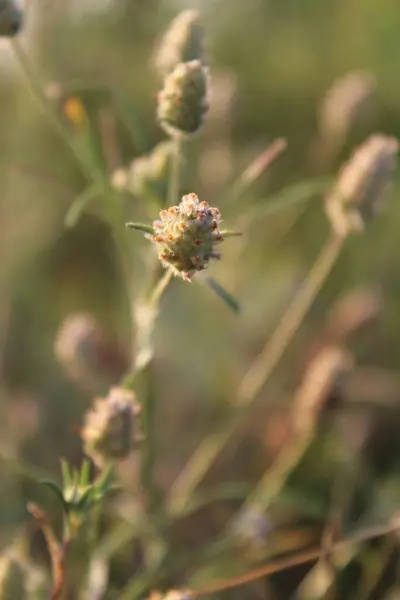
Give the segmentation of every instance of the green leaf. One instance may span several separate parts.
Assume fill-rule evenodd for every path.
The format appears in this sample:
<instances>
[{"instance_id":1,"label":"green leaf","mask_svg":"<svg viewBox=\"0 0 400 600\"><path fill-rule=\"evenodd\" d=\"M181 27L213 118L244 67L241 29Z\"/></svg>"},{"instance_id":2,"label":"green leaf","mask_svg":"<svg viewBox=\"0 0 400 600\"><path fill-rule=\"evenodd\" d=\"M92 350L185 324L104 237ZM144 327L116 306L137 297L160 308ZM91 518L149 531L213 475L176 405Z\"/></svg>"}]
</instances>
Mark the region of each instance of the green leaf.
<instances>
[{"instance_id":1,"label":"green leaf","mask_svg":"<svg viewBox=\"0 0 400 600\"><path fill-rule=\"evenodd\" d=\"M68 462L64 459L63 458L60 461L61 465L63 484L65 489L66 488L72 486L72 475Z\"/></svg>"},{"instance_id":2,"label":"green leaf","mask_svg":"<svg viewBox=\"0 0 400 600\"><path fill-rule=\"evenodd\" d=\"M238 301L220 284L212 277L208 276L205 280L205 282L212 291L217 294L220 299L236 314L240 312L240 307Z\"/></svg>"},{"instance_id":3,"label":"green leaf","mask_svg":"<svg viewBox=\"0 0 400 600\"><path fill-rule=\"evenodd\" d=\"M154 234L154 229L152 226L144 224L131 222L129 222L125 224L127 228L130 228L150 234Z\"/></svg>"},{"instance_id":4,"label":"green leaf","mask_svg":"<svg viewBox=\"0 0 400 600\"><path fill-rule=\"evenodd\" d=\"M95 486L97 491L103 495L108 491L111 485L114 474L115 468L113 463L111 463L108 467Z\"/></svg>"},{"instance_id":5,"label":"green leaf","mask_svg":"<svg viewBox=\"0 0 400 600\"><path fill-rule=\"evenodd\" d=\"M75 227L89 203L99 196L101 189L101 185L95 184L85 189L82 193L77 196L71 205L65 217L65 222L64 220L65 227L69 229Z\"/></svg>"},{"instance_id":6,"label":"green leaf","mask_svg":"<svg viewBox=\"0 0 400 600\"><path fill-rule=\"evenodd\" d=\"M54 482L50 480L44 480L40 482L53 491L58 498L61 502L65 511L67 511L68 507L67 503L64 498L62 491L58 485Z\"/></svg>"},{"instance_id":7,"label":"green leaf","mask_svg":"<svg viewBox=\"0 0 400 600\"><path fill-rule=\"evenodd\" d=\"M242 235L242 233L228 230L223 230L220 232L223 238L236 237L238 237Z\"/></svg>"},{"instance_id":8,"label":"green leaf","mask_svg":"<svg viewBox=\"0 0 400 600\"><path fill-rule=\"evenodd\" d=\"M89 485L90 479L90 461L86 459L84 459L82 463L80 478L80 486L83 488Z\"/></svg>"}]
</instances>

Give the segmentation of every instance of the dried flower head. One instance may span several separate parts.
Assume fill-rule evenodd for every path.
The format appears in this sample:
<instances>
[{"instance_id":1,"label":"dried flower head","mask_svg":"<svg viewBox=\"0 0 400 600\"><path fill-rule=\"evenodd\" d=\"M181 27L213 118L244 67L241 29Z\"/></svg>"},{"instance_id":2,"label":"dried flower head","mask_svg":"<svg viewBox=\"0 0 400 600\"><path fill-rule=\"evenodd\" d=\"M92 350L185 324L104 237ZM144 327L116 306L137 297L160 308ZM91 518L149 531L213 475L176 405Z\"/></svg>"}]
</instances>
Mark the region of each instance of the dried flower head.
<instances>
[{"instance_id":1,"label":"dried flower head","mask_svg":"<svg viewBox=\"0 0 400 600\"><path fill-rule=\"evenodd\" d=\"M160 143L147 155L135 159L127 169L119 169L115 171L112 177L112 183L117 189L130 191L133 195L142 198L165 198L167 191L167 177L171 163L171 159L174 151L174 146L172 141L165 141Z\"/></svg>"},{"instance_id":2,"label":"dried flower head","mask_svg":"<svg viewBox=\"0 0 400 600\"><path fill-rule=\"evenodd\" d=\"M375 76L371 73L363 71L353 71L336 80L327 92L322 102L319 117L319 131L321 139L327 144L336 149L340 147L346 139L353 124L361 118L366 113L366 109L370 106L376 89L376 81Z\"/></svg>"},{"instance_id":3,"label":"dried flower head","mask_svg":"<svg viewBox=\"0 0 400 600\"><path fill-rule=\"evenodd\" d=\"M108 338L96 320L90 314L77 312L68 316L62 324L57 334L54 345L54 351L57 358L67 371L71 378L82 382L103 381L113 381L123 374L127 366L124 354L116 341Z\"/></svg>"},{"instance_id":4,"label":"dried flower head","mask_svg":"<svg viewBox=\"0 0 400 600\"><path fill-rule=\"evenodd\" d=\"M19 33L23 23L23 12L21 0L0 0L0 37L12 37Z\"/></svg>"},{"instance_id":5,"label":"dried flower head","mask_svg":"<svg viewBox=\"0 0 400 600\"><path fill-rule=\"evenodd\" d=\"M193 9L187 9L179 13L173 20L164 36L158 46L155 58L155 66L162 76L165 76L173 70L177 64L198 59L204 62L204 31L200 19L200 15L198 11Z\"/></svg>"},{"instance_id":6,"label":"dried flower head","mask_svg":"<svg viewBox=\"0 0 400 600\"><path fill-rule=\"evenodd\" d=\"M154 233L149 237L158 246L158 256L164 267L172 269L175 275L179 275L186 280L190 280L192 275L197 271L201 271L207 267L211 259L220 259L220 253L215 247L224 240L220 230L220 209L210 207L207 202L199 200L196 194L192 193L183 197L181 202L178 206L174 206L160 212L160 219L153 223Z\"/></svg>"},{"instance_id":7,"label":"dried flower head","mask_svg":"<svg viewBox=\"0 0 400 600\"><path fill-rule=\"evenodd\" d=\"M179 63L165 79L164 87L158 96L158 118L165 131L171 135L187 136L195 133L202 126L208 107L209 80L208 71L198 59L189 62Z\"/></svg>"},{"instance_id":8,"label":"dried flower head","mask_svg":"<svg viewBox=\"0 0 400 600\"><path fill-rule=\"evenodd\" d=\"M345 375L349 373L353 366L353 361L351 356L341 348L336 346L329 346L321 350L311 362L308 367L295 397L292 412L292 423L296 432L306 435L312 434L324 410L328 408L333 395L337 393Z\"/></svg>"},{"instance_id":9,"label":"dried flower head","mask_svg":"<svg viewBox=\"0 0 400 600\"><path fill-rule=\"evenodd\" d=\"M132 392L120 387L113 387L107 397L96 400L92 408L86 413L82 433L82 438L84 442L84 450L87 455L92 458L96 465L101 467L109 460L127 458L141 438L138 419L141 409Z\"/></svg>"},{"instance_id":10,"label":"dried flower head","mask_svg":"<svg viewBox=\"0 0 400 600\"><path fill-rule=\"evenodd\" d=\"M378 212L385 192L391 182L392 176L397 164L398 140L392 137L381 135L373 135L365 143L358 147L351 158L343 167L332 190L326 200L326 211L334 230L337 234L345 236L351 233L357 233L363 230L366 223Z\"/></svg>"},{"instance_id":11,"label":"dried flower head","mask_svg":"<svg viewBox=\"0 0 400 600\"><path fill-rule=\"evenodd\" d=\"M17 558L11 555L5 555L0 558L0 600L24 600L28 598L26 586L26 570Z\"/></svg>"}]
</instances>

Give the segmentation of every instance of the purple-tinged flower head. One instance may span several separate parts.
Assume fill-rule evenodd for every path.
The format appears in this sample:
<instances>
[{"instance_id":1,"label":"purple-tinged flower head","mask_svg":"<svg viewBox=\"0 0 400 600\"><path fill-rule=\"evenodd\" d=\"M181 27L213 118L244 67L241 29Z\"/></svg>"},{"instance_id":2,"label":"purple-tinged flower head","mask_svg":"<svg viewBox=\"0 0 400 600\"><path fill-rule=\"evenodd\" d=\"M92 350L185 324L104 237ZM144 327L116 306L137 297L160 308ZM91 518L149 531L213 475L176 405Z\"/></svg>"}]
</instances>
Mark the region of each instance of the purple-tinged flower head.
<instances>
[{"instance_id":1,"label":"purple-tinged flower head","mask_svg":"<svg viewBox=\"0 0 400 600\"><path fill-rule=\"evenodd\" d=\"M113 387L107 397L96 400L90 410L86 413L82 433L82 438L84 442L84 452L101 468L108 460L122 459L127 458L131 452L137 445L141 438L139 419L139 415L141 411L141 405L136 401L134 393L121 387Z\"/></svg>"},{"instance_id":2,"label":"purple-tinged flower head","mask_svg":"<svg viewBox=\"0 0 400 600\"><path fill-rule=\"evenodd\" d=\"M181 203L177 206L174 206L160 212L160 220L153 222L154 234L148 237L157 245L159 258L164 267L172 269L175 274L189 281L194 273L206 269L211 259L220 259L221 255L217 247L223 240L220 228L221 219L219 209L211 207L206 201L200 201L196 194L193 193L183 196Z\"/></svg>"}]
</instances>

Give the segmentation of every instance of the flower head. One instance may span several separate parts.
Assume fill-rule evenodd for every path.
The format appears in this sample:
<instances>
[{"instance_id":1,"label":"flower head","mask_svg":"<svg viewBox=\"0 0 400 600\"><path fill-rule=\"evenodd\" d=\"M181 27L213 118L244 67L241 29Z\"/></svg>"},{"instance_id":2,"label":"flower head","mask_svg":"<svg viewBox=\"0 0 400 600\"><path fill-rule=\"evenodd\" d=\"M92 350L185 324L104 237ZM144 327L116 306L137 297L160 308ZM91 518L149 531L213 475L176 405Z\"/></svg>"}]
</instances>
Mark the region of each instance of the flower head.
<instances>
[{"instance_id":1,"label":"flower head","mask_svg":"<svg viewBox=\"0 0 400 600\"><path fill-rule=\"evenodd\" d=\"M160 212L160 219L153 223L154 232L149 238L158 246L158 256L164 266L172 269L175 275L179 276L188 281L196 271L201 271L207 267L211 259L220 259L220 254L216 247L223 239L220 229L221 218L219 209L210 207L207 202L199 200L196 194L193 193L183 196L181 203L177 206L174 206Z\"/></svg>"},{"instance_id":2,"label":"flower head","mask_svg":"<svg viewBox=\"0 0 400 600\"><path fill-rule=\"evenodd\" d=\"M200 21L200 13L196 10L192 9L188 9L180 12L171 23L167 31L158 46L155 58L155 65L160 74L165 76L173 70L178 63L199 59L204 60L204 34L203 27Z\"/></svg>"},{"instance_id":3,"label":"flower head","mask_svg":"<svg viewBox=\"0 0 400 600\"><path fill-rule=\"evenodd\" d=\"M343 167L333 188L326 201L326 211L335 232L342 236L351 233L357 233L363 230L367 221L374 217L380 207L383 196L389 185L397 163L398 141L393 137L382 135L374 135L358 148L350 159Z\"/></svg>"},{"instance_id":4,"label":"flower head","mask_svg":"<svg viewBox=\"0 0 400 600\"><path fill-rule=\"evenodd\" d=\"M165 79L164 86L158 97L158 118L162 126L168 134L186 136L195 133L202 126L208 107L209 78L208 71L198 59L187 62L179 63Z\"/></svg>"},{"instance_id":5,"label":"flower head","mask_svg":"<svg viewBox=\"0 0 400 600\"><path fill-rule=\"evenodd\" d=\"M113 387L107 397L96 400L93 406L86 414L82 434L85 452L100 468L107 460L127 458L140 439L138 416L141 410L140 405L136 402L134 393L120 387Z\"/></svg>"}]
</instances>

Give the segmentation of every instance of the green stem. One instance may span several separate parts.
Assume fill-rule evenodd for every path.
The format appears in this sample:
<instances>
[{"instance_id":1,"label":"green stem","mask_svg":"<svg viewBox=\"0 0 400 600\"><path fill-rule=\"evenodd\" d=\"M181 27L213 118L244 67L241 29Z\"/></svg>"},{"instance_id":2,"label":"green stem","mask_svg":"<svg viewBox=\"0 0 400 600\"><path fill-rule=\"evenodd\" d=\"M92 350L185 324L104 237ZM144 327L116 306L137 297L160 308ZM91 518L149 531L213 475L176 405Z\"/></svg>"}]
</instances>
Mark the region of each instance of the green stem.
<instances>
[{"instance_id":1,"label":"green stem","mask_svg":"<svg viewBox=\"0 0 400 600\"><path fill-rule=\"evenodd\" d=\"M172 206L176 205L179 198L181 178L180 174L181 172L181 148L182 142L181 137L177 136L173 139L174 145L174 150L172 160L170 176L168 192L168 206Z\"/></svg>"},{"instance_id":2,"label":"green stem","mask_svg":"<svg viewBox=\"0 0 400 600\"><path fill-rule=\"evenodd\" d=\"M227 421L221 429L212 435L208 436L199 446L171 488L168 504L170 514L175 516L181 512L228 440L234 432L243 415L255 401L297 331L338 257L343 245L343 238L332 236L323 247L304 284L296 295L276 329L261 352L243 378L238 388L235 399L236 412L233 418ZM280 479L284 479L290 469L297 451L285 458L284 465L279 466Z\"/></svg>"},{"instance_id":3,"label":"green stem","mask_svg":"<svg viewBox=\"0 0 400 600\"><path fill-rule=\"evenodd\" d=\"M87 177L95 183L98 183L102 175L93 169L92 165L83 153L79 151L70 134L56 114L51 103L46 97L44 93L37 74L33 68L30 60L26 52L17 39L12 39L10 43L32 93L35 98L42 109L45 116L54 130L64 142L71 151Z\"/></svg>"}]
</instances>

